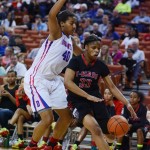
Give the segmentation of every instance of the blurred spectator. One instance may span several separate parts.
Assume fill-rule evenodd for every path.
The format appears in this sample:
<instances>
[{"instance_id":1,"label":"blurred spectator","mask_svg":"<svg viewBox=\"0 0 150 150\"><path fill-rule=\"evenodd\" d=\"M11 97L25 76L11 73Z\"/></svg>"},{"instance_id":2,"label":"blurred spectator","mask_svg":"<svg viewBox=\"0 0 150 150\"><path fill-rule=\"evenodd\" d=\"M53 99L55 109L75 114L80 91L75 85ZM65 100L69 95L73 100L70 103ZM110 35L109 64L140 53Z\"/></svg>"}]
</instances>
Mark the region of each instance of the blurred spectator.
<instances>
[{"instance_id":1,"label":"blurred spectator","mask_svg":"<svg viewBox=\"0 0 150 150\"><path fill-rule=\"evenodd\" d=\"M22 0L22 2L21 11L26 12L27 11L29 15L35 16L34 15L38 13L39 13L39 7L38 3L34 0Z\"/></svg>"},{"instance_id":2,"label":"blurred spectator","mask_svg":"<svg viewBox=\"0 0 150 150\"><path fill-rule=\"evenodd\" d=\"M140 10L140 14L139 15L134 17L131 21L131 24L134 24L137 28L139 32L148 32L148 27L150 24L150 19L148 15L146 14L146 10L142 8Z\"/></svg>"},{"instance_id":3,"label":"blurred spectator","mask_svg":"<svg viewBox=\"0 0 150 150\"><path fill-rule=\"evenodd\" d=\"M17 77L24 77L25 74L27 70L26 66L18 61L18 59L17 55L13 55L12 54L10 63L6 70L6 72L11 71L9 70L13 70L17 72Z\"/></svg>"},{"instance_id":4,"label":"blurred spectator","mask_svg":"<svg viewBox=\"0 0 150 150\"><path fill-rule=\"evenodd\" d=\"M39 5L39 12L41 17L44 18L47 14L47 10L48 6L47 8L48 5L47 0L37 0L37 2Z\"/></svg>"},{"instance_id":5,"label":"blurred spectator","mask_svg":"<svg viewBox=\"0 0 150 150\"><path fill-rule=\"evenodd\" d=\"M12 45L14 49L14 53L16 54L22 52L20 53L25 53L26 51L26 47L23 43L22 41L22 37L18 35L14 37L16 38L13 40L15 40L15 44L13 45Z\"/></svg>"},{"instance_id":6,"label":"blurred spectator","mask_svg":"<svg viewBox=\"0 0 150 150\"><path fill-rule=\"evenodd\" d=\"M121 44L121 46L125 46L125 49L127 49L130 44L131 44L134 39L137 39L138 41L138 32L137 28L132 27L130 31L129 36L124 39Z\"/></svg>"},{"instance_id":7,"label":"blurred spectator","mask_svg":"<svg viewBox=\"0 0 150 150\"><path fill-rule=\"evenodd\" d=\"M123 40L127 37L129 37L130 33L132 28L131 25L127 25L123 28L125 28L125 32L121 35L120 39Z\"/></svg>"},{"instance_id":8,"label":"blurred spectator","mask_svg":"<svg viewBox=\"0 0 150 150\"><path fill-rule=\"evenodd\" d=\"M109 64L112 65L113 63L112 58L109 53L109 47L107 45L103 45L101 48L100 54L99 55L99 59L103 61L105 64Z\"/></svg>"},{"instance_id":9,"label":"blurred spectator","mask_svg":"<svg viewBox=\"0 0 150 150\"><path fill-rule=\"evenodd\" d=\"M2 35L0 35L0 45L2 45Z\"/></svg>"},{"instance_id":10,"label":"blurred spectator","mask_svg":"<svg viewBox=\"0 0 150 150\"><path fill-rule=\"evenodd\" d=\"M121 19L119 14L117 10L113 10L112 17L111 15L110 21L115 27L119 26L121 23Z\"/></svg>"},{"instance_id":11,"label":"blurred spectator","mask_svg":"<svg viewBox=\"0 0 150 150\"><path fill-rule=\"evenodd\" d=\"M102 19L104 14L104 10L101 8L99 8L96 13L96 16L92 18L92 20L95 24L95 22L99 24L103 23L102 22Z\"/></svg>"},{"instance_id":12,"label":"blurred spectator","mask_svg":"<svg viewBox=\"0 0 150 150\"><path fill-rule=\"evenodd\" d=\"M32 30L41 31L47 31L48 28L46 23L42 22L42 19L40 15L36 15L35 17L35 21L32 25Z\"/></svg>"},{"instance_id":13,"label":"blurred spectator","mask_svg":"<svg viewBox=\"0 0 150 150\"><path fill-rule=\"evenodd\" d=\"M118 3L119 3L123 0L113 0L113 5L114 7L118 5Z\"/></svg>"},{"instance_id":14,"label":"blurred spectator","mask_svg":"<svg viewBox=\"0 0 150 150\"><path fill-rule=\"evenodd\" d=\"M110 54L112 58L113 62L113 65L118 65L118 64L120 60L123 56L122 52L119 50L119 45L120 45L119 41L115 40L113 42L112 40L112 45Z\"/></svg>"},{"instance_id":15,"label":"blurred spectator","mask_svg":"<svg viewBox=\"0 0 150 150\"><path fill-rule=\"evenodd\" d=\"M8 27L12 27L12 28L16 26L16 20L15 22L14 17L12 13L13 12L9 12L6 19L5 19L1 21L1 25L5 27L6 30Z\"/></svg>"},{"instance_id":16,"label":"blurred spectator","mask_svg":"<svg viewBox=\"0 0 150 150\"><path fill-rule=\"evenodd\" d=\"M139 0L128 0L127 3L128 4L129 4L131 8L134 8L139 6L140 4Z\"/></svg>"},{"instance_id":17,"label":"blurred spectator","mask_svg":"<svg viewBox=\"0 0 150 150\"><path fill-rule=\"evenodd\" d=\"M115 8L116 11L117 9L118 13L123 14L130 14L131 12L131 6L125 2L127 1L125 0L121 0L123 1L119 2Z\"/></svg>"},{"instance_id":18,"label":"blurred spectator","mask_svg":"<svg viewBox=\"0 0 150 150\"><path fill-rule=\"evenodd\" d=\"M88 15L87 9L88 11L88 7L87 4L83 3L82 4L76 3L78 4L74 5L75 13L79 21L83 20L81 19L84 18L88 17L87 13Z\"/></svg>"},{"instance_id":19,"label":"blurred spectator","mask_svg":"<svg viewBox=\"0 0 150 150\"><path fill-rule=\"evenodd\" d=\"M2 57L0 57L0 76L5 76L6 75L6 71L2 64Z\"/></svg>"},{"instance_id":20,"label":"blurred spectator","mask_svg":"<svg viewBox=\"0 0 150 150\"><path fill-rule=\"evenodd\" d=\"M98 31L99 27L98 23L93 23L93 30L89 33L94 34L101 38L102 37L102 33Z\"/></svg>"},{"instance_id":21,"label":"blurred spectator","mask_svg":"<svg viewBox=\"0 0 150 150\"><path fill-rule=\"evenodd\" d=\"M46 39L41 39L40 43L38 48L36 48L32 49L28 55L27 54L27 58L32 59L34 59L36 56L40 47L41 47L45 40Z\"/></svg>"},{"instance_id":22,"label":"blurred spectator","mask_svg":"<svg viewBox=\"0 0 150 150\"><path fill-rule=\"evenodd\" d=\"M115 28L113 24L109 23L107 26L107 28L106 32L103 36L103 38L113 40L119 40L120 38L119 34L115 31Z\"/></svg>"},{"instance_id":23,"label":"blurred spectator","mask_svg":"<svg viewBox=\"0 0 150 150\"><path fill-rule=\"evenodd\" d=\"M31 30L32 26L32 22L31 24L29 15L24 15L23 18L23 24L22 25L18 25L14 27L17 28L18 28Z\"/></svg>"},{"instance_id":24,"label":"blurred spectator","mask_svg":"<svg viewBox=\"0 0 150 150\"><path fill-rule=\"evenodd\" d=\"M10 58L12 54L13 56L13 52L14 52L12 47L8 46L7 46L5 50L5 54L2 58L2 64L5 68L10 62Z\"/></svg>"},{"instance_id":25,"label":"blurred spectator","mask_svg":"<svg viewBox=\"0 0 150 150\"><path fill-rule=\"evenodd\" d=\"M118 62L125 67L124 68L125 73L123 78L125 79L125 83L123 84L125 84L125 88L128 89L133 87L133 85L132 80L133 82L134 67L136 63L136 60L133 60L132 55L133 57L134 51L134 50L130 48L128 48L127 51L128 57L126 57L120 58L122 59Z\"/></svg>"},{"instance_id":26,"label":"blurred spectator","mask_svg":"<svg viewBox=\"0 0 150 150\"><path fill-rule=\"evenodd\" d=\"M4 36L8 36L8 33L5 31L5 27L4 26L0 26L0 35Z\"/></svg>"},{"instance_id":27,"label":"blurred spectator","mask_svg":"<svg viewBox=\"0 0 150 150\"><path fill-rule=\"evenodd\" d=\"M8 46L9 42L9 38L7 36L3 36L2 38L2 42L0 46L0 55L3 56L5 55L5 48Z\"/></svg>"},{"instance_id":28,"label":"blurred spectator","mask_svg":"<svg viewBox=\"0 0 150 150\"><path fill-rule=\"evenodd\" d=\"M7 13L4 11L4 7L2 6L0 6L0 20L2 20L6 19Z\"/></svg>"},{"instance_id":29,"label":"blurred spectator","mask_svg":"<svg viewBox=\"0 0 150 150\"><path fill-rule=\"evenodd\" d=\"M8 122L8 120L12 118L13 115L16 110L16 106L15 93L19 86L16 83L17 76L16 72L13 71L9 71L7 74L7 83L9 84L3 85L0 87L0 122L1 126L7 128Z\"/></svg>"},{"instance_id":30,"label":"blurred spectator","mask_svg":"<svg viewBox=\"0 0 150 150\"><path fill-rule=\"evenodd\" d=\"M142 70L142 69L144 66L145 56L144 51L140 50L139 49L139 40L138 39L133 39L131 44L130 42L131 49L132 48L134 50L133 57L132 55L133 60L136 60L136 65L134 69L134 81L137 81L140 74L141 74ZM123 57L127 58L128 57L128 53L126 51L123 56Z\"/></svg>"},{"instance_id":31,"label":"blurred spectator","mask_svg":"<svg viewBox=\"0 0 150 150\"><path fill-rule=\"evenodd\" d=\"M102 24L99 25L99 32L103 33L101 34L104 35L105 35L107 31L109 20L108 15L104 15L102 19Z\"/></svg>"},{"instance_id":32,"label":"blurred spectator","mask_svg":"<svg viewBox=\"0 0 150 150\"><path fill-rule=\"evenodd\" d=\"M84 32L82 38L81 43L82 45L82 49L83 47L83 45L85 40L89 35L90 37L90 32Z\"/></svg>"},{"instance_id":33,"label":"blurred spectator","mask_svg":"<svg viewBox=\"0 0 150 150\"><path fill-rule=\"evenodd\" d=\"M100 2L98 1L94 1L93 4L93 8L92 9L88 11L88 18L89 16L92 20L96 15L97 11L100 7Z\"/></svg>"},{"instance_id":34,"label":"blurred spectator","mask_svg":"<svg viewBox=\"0 0 150 150\"><path fill-rule=\"evenodd\" d=\"M86 18L85 21L85 25L84 32L89 32L93 30L92 21L90 18Z\"/></svg>"},{"instance_id":35,"label":"blurred spectator","mask_svg":"<svg viewBox=\"0 0 150 150\"><path fill-rule=\"evenodd\" d=\"M19 53L17 54L18 60L18 62L22 63L23 65L24 63L24 62L26 55L25 53Z\"/></svg>"}]
</instances>

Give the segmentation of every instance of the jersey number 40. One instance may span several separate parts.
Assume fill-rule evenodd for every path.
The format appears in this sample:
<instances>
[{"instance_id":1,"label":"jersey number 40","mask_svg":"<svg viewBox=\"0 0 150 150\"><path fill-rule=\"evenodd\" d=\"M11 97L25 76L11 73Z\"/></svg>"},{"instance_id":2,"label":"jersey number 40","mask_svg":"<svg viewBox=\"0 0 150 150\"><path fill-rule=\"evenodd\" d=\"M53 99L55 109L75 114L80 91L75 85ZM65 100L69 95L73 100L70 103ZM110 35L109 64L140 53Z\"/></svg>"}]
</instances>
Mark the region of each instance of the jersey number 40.
<instances>
[{"instance_id":1,"label":"jersey number 40","mask_svg":"<svg viewBox=\"0 0 150 150\"><path fill-rule=\"evenodd\" d=\"M69 61L71 54L71 52L69 51L65 51L62 56L63 56L63 60L67 62Z\"/></svg>"}]
</instances>

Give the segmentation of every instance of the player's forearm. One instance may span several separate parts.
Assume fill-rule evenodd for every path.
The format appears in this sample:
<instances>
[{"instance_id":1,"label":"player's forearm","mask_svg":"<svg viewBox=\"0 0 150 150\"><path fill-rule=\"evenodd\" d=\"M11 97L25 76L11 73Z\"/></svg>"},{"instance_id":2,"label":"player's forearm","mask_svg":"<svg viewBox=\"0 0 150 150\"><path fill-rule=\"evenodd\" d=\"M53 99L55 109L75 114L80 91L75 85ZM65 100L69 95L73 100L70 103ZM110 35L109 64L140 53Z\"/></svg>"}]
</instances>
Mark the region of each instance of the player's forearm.
<instances>
[{"instance_id":1,"label":"player's forearm","mask_svg":"<svg viewBox=\"0 0 150 150\"><path fill-rule=\"evenodd\" d=\"M51 16L55 17L57 17L55 16L59 13L57 12L60 12L61 9L67 0L58 0L51 9L49 13L49 16L53 17Z\"/></svg>"},{"instance_id":2,"label":"player's forearm","mask_svg":"<svg viewBox=\"0 0 150 150\"><path fill-rule=\"evenodd\" d=\"M115 87L111 89L111 91L116 98L121 101L123 101L121 102L127 106L129 103L129 102L123 95L116 87Z\"/></svg>"},{"instance_id":3,"label":"player's forearm","mask_svg":"<svg viewBox=\"0 0 150 150\"><path fill-rule=\"evenodd\" d=\"M89 94L85 92L85 91L81 89L72 81L69 81L65 82L65 87L72 92L77 95L82 97L87 98Z\"/></svg>"}]
</instances>

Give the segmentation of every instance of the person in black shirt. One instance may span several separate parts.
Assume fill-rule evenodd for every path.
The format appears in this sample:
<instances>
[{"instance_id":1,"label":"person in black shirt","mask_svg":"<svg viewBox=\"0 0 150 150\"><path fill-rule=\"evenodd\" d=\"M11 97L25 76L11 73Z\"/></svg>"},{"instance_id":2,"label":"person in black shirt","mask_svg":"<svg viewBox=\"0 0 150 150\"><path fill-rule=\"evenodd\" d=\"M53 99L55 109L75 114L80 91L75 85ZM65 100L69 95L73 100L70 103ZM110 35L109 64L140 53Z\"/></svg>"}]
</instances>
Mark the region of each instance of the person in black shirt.
<instances>
[{"instance_id":1,"label":"person in black shirt","mask_svg":"<svg viewBox=\"0 0 150 150\"><path fill-rule=\"evenodd\" d=\"M118 62L125 67L125 77L124 77L126 81L125 86L125 88L132 88L133 85L132 84L133 78L132 80L134 72L134 67L136 64L136 60L133 60L132 55L133 57L134 52L135 51L130 48L127 49L128 57L126 58L122 57L124 58L120 58L122 59Z\"/></svg>"},{"instance_id":2,"label":"person in black shirt","mask_svg":"<svg viewBox=\"0 0 150 150\"><path fill-rule=\"evenodd\" d=\"M18 88L19 86L16 84L17 74L15 71L8 71L7 76L7 80L8 84L4 85L1 86L0 93L1 91L0 97L1 95L0 104L0 123L2 127L3 129L3 127L7 128L8 124L8 120L12 118L13 115L16 110L16 103L15 96L15 92Z\"/></svg>"},{"instance_id":3,"label":"person in black shirt","mask_svg":"<svg viewBox=\"0 0 150 150\"><path fill-rule=\"evenodd\" d=\"M130 99L129 101L137 115L138 119L134 120L133 119L130 114L130 113L125 105L124 107L123 116L128 120L130 128L128 134L130 137L134 131L135 132L137 133L137 150L143 150L143 145L146 134L147 133L150 126L150 125L146 117L147 113L147 108L142 103L144 99L144 94L138 91L132 91L130 94ZM129 149L129 147L125 147L126 146L129 144L125 143L125 146L123 145L122 147L122 143L123 137L122 137L118 139L116 147L116 150L125 150Z\"/></svg>"},{"instance_id":4,"label":"person in black shirt","mask_svg":"<svg viewBox=\"0 0 150 150\"><path fill-rule=\"evenodd\" d=\"M93 139L95 142L99 150L100 149L105 150L109 150L109 147L105 140L104 140L102 132L103 130L103 133L109 135L107 127L107 123L110 117L108 112L101 94L100 95L98 83L98 82L101 76L102 77L104 81L111 91L113 95L124 103L127 107L131 114L134 119L137 118L135 113L132 107L129 103L113 83L111 79L109 74L110 74L108 67L102 62L97 58L100 51L100 39L95 35L90 35L90 36L86 38L84 44L85 52L79 56L72 58L66 70L65 75L64 81L65 85L68 90L68 95L67 99L72 102L73 106L77 110L76 115L77 116L79 121L91 132Z\"/></svg>"}]
</instances>

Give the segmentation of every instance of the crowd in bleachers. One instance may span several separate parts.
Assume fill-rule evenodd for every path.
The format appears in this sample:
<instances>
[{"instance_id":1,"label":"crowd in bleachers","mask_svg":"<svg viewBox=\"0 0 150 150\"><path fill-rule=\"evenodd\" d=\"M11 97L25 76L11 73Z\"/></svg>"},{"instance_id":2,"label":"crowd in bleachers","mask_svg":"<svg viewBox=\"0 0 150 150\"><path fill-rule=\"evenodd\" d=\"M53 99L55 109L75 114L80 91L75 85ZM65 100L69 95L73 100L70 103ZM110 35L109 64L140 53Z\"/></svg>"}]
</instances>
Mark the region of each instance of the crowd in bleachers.
<instances>
[{"instance_id":1,"label":"crowd in bleachers","mask_svg":"<svg viewBox=\"0 0 150 150\"><path fill-rule=\"evenodd\" d=\"M101 50L99 56L99 58L107 64L111 72L114 83L118 86L122 85L123 89L133 89L133 82L141 82L141 72L143 72L148 79L150 76L150 47L149 43L150 39L150 13L149 9L150 3L148 0L77 0L68 0L63 9L67 9L75 13L77 18L77 29L74 38L77 44L83 48L83 44L86 37L93 33L97 35L101 40ZM0 71L1 85L7 82L8 73L13 70L17 72L17 76L19 79L23 77L31 65L38 52L39 47L40 47L49 34L48 29L48 13L56 1L57 0L1 0L0 3ZM10 117L4 119L7 121L12 117L16 109L11 110ZM0 115L3 108L7 108L7 105L1 107L1 99L0 102ZM102 81L102 92L105 88ZM2 125L0 117L0 123L3 127L7 127L7 125ZM12 100L10 105L16 105ZM14 92L12 97L15 97Z\"/></svg>"}]
</instances>

